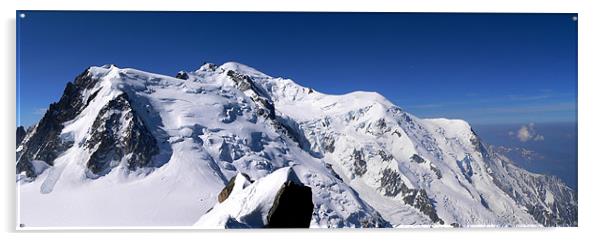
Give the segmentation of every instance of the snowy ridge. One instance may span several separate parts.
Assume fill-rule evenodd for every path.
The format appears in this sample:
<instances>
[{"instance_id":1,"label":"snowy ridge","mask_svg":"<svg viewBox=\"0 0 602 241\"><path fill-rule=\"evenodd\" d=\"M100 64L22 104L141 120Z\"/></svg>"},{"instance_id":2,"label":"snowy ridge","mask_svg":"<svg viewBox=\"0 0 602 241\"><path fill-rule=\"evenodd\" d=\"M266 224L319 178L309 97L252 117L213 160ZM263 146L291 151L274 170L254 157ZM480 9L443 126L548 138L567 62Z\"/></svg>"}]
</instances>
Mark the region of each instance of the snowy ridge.
<instances>
[{"instance_id":1,"label":"snowy ridge","mask_svg":"<svg viewBox=\"0 0 602 241\"><path fill-rule=\"evenodd\" d=\"M235 184L229 196L223 203L217 204L207 214L203 215L195 225L202 228L262 227L268 225L268 213L272 205L281 186L288 180L294 180L294 182L300 182L290 167L281 168L251 184L243 175L239 174L235 177Z\"/></svg>"},{"instance_id":2,"label":"snowy ridge","mask_svg":"<svg viewBox=\"0 0 602 241\"><path fill-rule=\"evenodd\" d=\"M179 226L197 225L202 228L225 228L234 221L242 227L260 227L265 221L244 222L245 212L274 201L269 192L276 186L264 183L282 183L285 178L277 173L293 172L300 182L311 188L314 207L310 227L380 227L416 225L433 226L576 226L576 194L558 179L527 172L513 165L504 156L485 146L464 120L421 119L403 111L378 93L360 91L342 95L329 95L298 85L292 80L269 76L242 64L231 62L222 65L205 64L195 71L181 72L172 77L110 65L89 68L68 85L60 101L53 104L43 119L26 133L17 148L17 176L21 222L29 226L142 226L146 225ZM236 183L230 197L223 203L217 203L217 195L231 177L236 177ZM255 183L245 183L236 173L246 173ZM240 205L242 199L255 200L252 206Z\"/></svg>"}]
</instances>

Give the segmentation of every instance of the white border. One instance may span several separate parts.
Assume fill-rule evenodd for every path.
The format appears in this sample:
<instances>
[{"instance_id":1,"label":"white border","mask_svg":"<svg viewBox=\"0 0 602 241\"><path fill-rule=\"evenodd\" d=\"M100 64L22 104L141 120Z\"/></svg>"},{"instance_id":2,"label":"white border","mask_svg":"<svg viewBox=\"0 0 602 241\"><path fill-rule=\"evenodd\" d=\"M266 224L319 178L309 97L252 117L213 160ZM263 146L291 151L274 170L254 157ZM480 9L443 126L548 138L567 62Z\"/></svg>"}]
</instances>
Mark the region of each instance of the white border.
<instances>
[{"instance_id":1,"label":"white border","mask_svg":"<svg viewBox=\"0 0 602 241\"><path fill-rule=\"evenodd\" d=\"M3 172L2 199L2 240L105 240L113 238L155 240L209 240L220 238L247 240L251 239L274 240L310 240L315 238L337 240L375 240L379 239L442 240L564 240L597 239L598 230L602 228L601 196L600 191L602 167L601 155L597 152L602 144L600 108L596 103L602 103L600 46L602 14L595 1L539 0L506 0L484 1L473 0L403 1L381 0L359 1L355 0L339 1L322 1L228 0L194 1L190 0L99 0L95 1L39 0L0 0L0 11L3 16L1 45L3 56L0 71L3 75L1 93L4 114L1 119L2 141L0 147L3 155L1 168ZM15 231L15 202L14 161L15 98L15 14L16 9L29 10L162 10L185 11L356 11L399 12L558 12L579 14L579 81L578 95L579 139L579 228L556 228L544 229L522 228L484 229L480 228L466 229L340 230L233 230L228 231L173 229L167 230L147 229L102 231L93 229L74 231Z\"/></svg>"}]
</instances>

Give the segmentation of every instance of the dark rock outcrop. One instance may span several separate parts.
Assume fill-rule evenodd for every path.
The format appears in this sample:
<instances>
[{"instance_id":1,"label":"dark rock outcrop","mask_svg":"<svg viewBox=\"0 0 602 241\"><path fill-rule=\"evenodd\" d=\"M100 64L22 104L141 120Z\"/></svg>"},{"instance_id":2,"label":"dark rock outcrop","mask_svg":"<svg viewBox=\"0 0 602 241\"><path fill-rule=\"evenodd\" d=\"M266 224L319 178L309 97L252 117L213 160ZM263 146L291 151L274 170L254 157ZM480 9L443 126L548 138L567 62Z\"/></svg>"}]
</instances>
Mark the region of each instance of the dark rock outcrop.
<instances>
[{"instance_id":1,"label":"dark rock outcrop","mask_svg":"<svg viewBox=\"0 0 602 241\"><path fill-rule=\"evenodd\" d=\"M424 163L425 161L422 157L416 154L413 154L410 158L411 161L418 163Z\"/></svg>"},{"instance_id":2,"label":"dark rock outcrop","mask_svg":"<svg viewBox=\"0 0 602 241\"><path fill-rule=\"evenodd\" d=\"M496 178L493 182L498 185L509 195L514 195L513 197L518 203L523 205L527 208L527 212L533 216L538 222L545 226L577 226L578 222L577 193L563 185L558 185L555 183L562 183L557 177L549 176L540 176L527 179L537 190L537 194L535 195L525 190L514 190L511 186L504 184ZM553 192L554 201L550 203L546 202L546 192Z\"/></svg>"},{"instance_id":3,"label":"dark rock outcrop","mask_svg":"<svg viewBox=\"0 0 602 241\"><path fill-rule=\"evenodd\" d=\"M256 105L258 115L274 120L276 119L275 107L268 94L260 87L256 85L253 81L251 77L243 75L231 70L226 73L236 84L236 86L240 91L244 92L250 89L253 94L249 96Z\"/></svg>"},{"instance_id":4,"label":"dark rock outcrop","mask_svg":"<svg viewBox=\"0 0 602 241\"><path fill-rule=\"evenodd\" d=\"M428 197L424 189L410 189L407 194L404 195L403 199L405 203L410 205L416 208L426 215L435 223L443 224L444 223L438 216L432 202Z\"/></svg>"},{"instance_id":5,"label":"dark rock outcrop","mask_svg":"<svg viewBox=\"0 0 602 241\"><path fill-rule=\"evenodd\" d=\"M408 188L407 187L402 181L399 173L391 169L387 168L388 169L384 169L381 175L380 184L381 188L385 191L384 195L387 196L395 196L400 193L400 192L405 191L407 192Z\"/></svg>"},{"instance_id":6,"label":"dark rock outcrop","mask_svg":"<svg viewBox=\"0 0 602 241\"><path fill-rule=\"evenodd\" d=\"M90 130L90 138L86 141L85 146L89 149L93 151L87 163L88 169L94 174L99 175L103 175L109 172L113 166L121 162L123 158L127 158L126 162L129 169L133 170L137 168L149 166L153 156L159 153L159 148L156 140L133 109L129 101L127 94L123 93L114 99L108 102L100 111Z\"/></svg>"},{"instance_id":7,"label":"dark rock outcrop","mask_svg":"<svg viewBox=\"0 0 602 241\"><path fill-rule=\"evenodd\" d=\"M181 71L177 73L175 77L176 78L180 79L185 80L189 79L189 75L185 72L183 71Z\"/></svg>"},{"instance_id":8,"label":"dark rock outcrop","mask_svg":"<svg viewBox=\"0 0 602 241\"><path fill-rule=\"evenodd\" d=\"M267 217L268 224L267 222L266 228L309 228L313 211L312 192L311 188L291 181L286 181L279 190L274 201L273 205L270 210Z\"/></svg>"},{"instance_id":9,"label":"dark rock outcrop","mask_svg":"<svg viewBox=\"0 0 602 241\"><path fill-rule=\"evenodd\" d=\"M496 152L493 146L485 146L476 135L472 144L475 144L475 149L481 153L487 165L488 173L492 178L495 185L497 186L520 205L526 207L528 213L532 215L536 221L545 226L578 226L578 218L577 192L568 187L558 178L554 176L542 175L534 175L516 166L502 155ZM549 202L545 199L548 193L553 197L553 201ZM518 182L519 186L514 182Z\"/></svg>"},{"instance_id":10,"label":"dark rock outcrop","mask_svg":"<svg viewBox=\"0 0 602 241\"><path fill-rule=\"evenodd\" d=\"M19 145L22 141L24 138L26 134L25 128L22 126L18 126L16 130L16 145L19 146Z\"/></svg>"},{"instance_id":11,"label":"dark rock outcrop","mask_svg":"<svg viewBox=\"0 0 602 241\"><path fill-rule=\"evenodd\" d=\"M323 141L323 147L324 151L328 152L329 153L333 153L335 150L335 139L331 135L327 135L326 137L325 135L322 141Z\"/></svg>"},{"instance_id":12,"label":"dark rock outcrop","mask_svg":"<svg viewBox=\"0 0 602 241\"><path fill-rule=\"evenodd\" d=\"M24 143L20 143L24 146L17 154L16 173L20 173L25 172L27 177L34 177L37 175L32 168L31 161L36 160L42 161L52 166L54 161L58 155L73 145L73 141L66 139L62 139L60 135L63 128L63 123L76 117L86 105L94 96L94 95L84 99L84 91L91 88L95 85L97 80L93 79L87 70L81 74L72 82L67 83L62 96L59 101L51 104L42 118L38 123L31 131L32 133Z\"/></svg>"},{"instance_id":13,"label":"dark rock outcrop","mask_svg":"<svg viewBox=\"0 0 602 241\"><path fill-rule=\"evenodd\" d=\"M276 115L275 107L270 95L259 85L255 83L252 77L236 72L232 70L228 70L226 74L235 82L236 88L247 95L255 105L257 115L267 119L272 125L276 131L292 140L300 146L303 149L309 152L313 157L321 157L320 153L316 153L311 150L309 142L304 135L302 130L299 129L299 124L288 118L285 119Z\"/></svg>"},{"instance_id":14,"label":"dark rock outcrop","mask_svg":"<svg viewBox=\"0 0 602 241\"><path fill-rule=\"evenodd\" d=\"M387 221L383 218L382 218L378 212L376 212L376 217L369 217L367 216L363 218L360 218L360 224L362 228L392 228L392 225Z\"/></svg>"},{"instance_id":15,"label":"dark rock outcrop","mask_svg":"<svg viewBox=\"0 0 602 241\"><path fill-rule=\"evenodd\" d=\"M387 161L387 162L392 160L395 158L390 154L389 154L384 150L379 150L378 153L381 158L383 161Z\"/></svg>"},{"instance_id":16,"label":"dark rock outcrop","mask_svg":"<svg viewBox=\"0 0 602 241\"><path fill-rule=\"evenodd\" d=\"M353 163L353 170L356 175L361 176L367 172L367 164L364 158L363 152L360 150L355 150L355 148L352 155Z\"/></svg>"},{"instance_id":17,"label":"dark rock outcrop","mask_svg":"<svg viewBox=\"0 0 602 241\"><path fill-rule=\"evenodd\" d=\"M233 176L222 190L218 195L218 202L221 203L227 199L231 193L235 185L236 176ZM248 180L246 181L252 182L250 178L247 174L243 173L240 173Z\"/></svg>"},{"instance_id":18,"label":"dark rock outcrop","mask_svg":"<svg viewBox=\"0 0 602 241\"><path fill-rule=\"evenodd\" d=\"M391 169L387 168L382 172L380 181L382 190L386 193L383 195L392 197L397 195L401 193L403 202L417 209L421 212L426 215L435 223L443 224L443 221L439 218L437 214L434 206L432 202L428 197L427 192L423 189L418 189L408 188L404 182L402 181L399 173Z\"/></svg>"},{"instance_id":19,"label":"dark rock outcrop","mask_svg":"<svg viewBox=\"0 0 602 241\"><path fill-rule=\"evenodd\" d=\"M438 169L435 165L431 163L429 167L432 172L434 172L438 179L441 179L442 178L442 174L440 170L441 169Z\"/></svg>"}]
</instances>

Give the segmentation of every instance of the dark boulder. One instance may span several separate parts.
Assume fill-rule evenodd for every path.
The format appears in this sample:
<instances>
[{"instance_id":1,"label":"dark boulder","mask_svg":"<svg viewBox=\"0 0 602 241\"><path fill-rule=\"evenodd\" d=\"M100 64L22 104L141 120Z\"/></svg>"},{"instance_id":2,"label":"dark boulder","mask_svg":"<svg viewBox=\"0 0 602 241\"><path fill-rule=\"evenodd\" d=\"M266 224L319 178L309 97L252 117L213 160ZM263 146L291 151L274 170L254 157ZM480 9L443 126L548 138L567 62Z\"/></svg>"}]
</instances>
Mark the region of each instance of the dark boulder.
<instances>
[{"instance_id":1,"label":"dark boulder","mask_svg":"<svg viewBox=\"0 0 602 241\"><path fill-rule=\"evenodd\" d=\"M273 204L268 214L267 219L268 223L265 228L309 228L314 206L312 199L312 192L311 188L294 182L289 180L282 185L277 194Z\"/></svg>"}]
</instances>

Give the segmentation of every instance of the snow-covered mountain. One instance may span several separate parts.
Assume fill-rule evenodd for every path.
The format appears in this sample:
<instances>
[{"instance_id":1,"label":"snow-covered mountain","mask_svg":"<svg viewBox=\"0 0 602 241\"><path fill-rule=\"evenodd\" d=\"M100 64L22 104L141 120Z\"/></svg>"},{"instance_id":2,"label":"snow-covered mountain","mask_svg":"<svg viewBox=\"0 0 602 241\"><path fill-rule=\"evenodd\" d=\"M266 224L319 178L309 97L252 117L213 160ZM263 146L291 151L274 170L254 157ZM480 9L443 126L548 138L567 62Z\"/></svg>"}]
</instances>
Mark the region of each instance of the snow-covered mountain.
<instances>
[{"instance_id":1,"label":"snow-covered mountain","mask_svg":"<svg viewBox=\"0 0 602 241\"><path fill-rule=\"evenodd\" d=\"M111 65L89 68L67 85L61 99L51 105L39 123L17 135L17 186L20 223L29 226L194 226L200 228L255 227L274 226L286 205L307 206L309 202L287 204L286 192L303 197L306 186L311 189L312 212L309 227L404 227L410 225L445 226L577 226L577 194L557 178L528 172L516 166L506 157L485 144L464 120L420 119L402 110L377 93L355 92L343 95L327 95L287 79L272 77L242 64L230 62L222 65L206 64L194 72L179 72L175 78Z\"/></svg>"}]
</instances>

